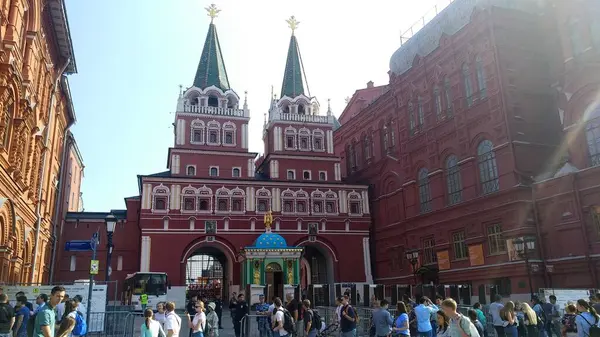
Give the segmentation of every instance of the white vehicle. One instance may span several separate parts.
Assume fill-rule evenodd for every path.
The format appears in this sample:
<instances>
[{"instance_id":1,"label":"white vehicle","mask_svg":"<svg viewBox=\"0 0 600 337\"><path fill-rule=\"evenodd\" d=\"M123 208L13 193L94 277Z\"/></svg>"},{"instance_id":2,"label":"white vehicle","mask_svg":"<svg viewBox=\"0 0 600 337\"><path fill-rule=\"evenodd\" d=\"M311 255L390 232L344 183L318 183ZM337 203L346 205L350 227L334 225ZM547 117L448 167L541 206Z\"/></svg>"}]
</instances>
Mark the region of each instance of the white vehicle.
<instances>
[{"instance_id":1,"label":"white vehicle","mask_svg":"<svg viewBox=\"0 0 600 337\"><path fill-rule=\"evenodd\" d=\"M123 293L123 300L125 305L132 305L137 312L143 310L140 298L142 294L146 294L148 298L147 308L155 309L158 303L167 301L167 291L169 287L168 282L167 274L158 272L136 272L127 276L124 282Z\"/></svg>"}]
</instances>

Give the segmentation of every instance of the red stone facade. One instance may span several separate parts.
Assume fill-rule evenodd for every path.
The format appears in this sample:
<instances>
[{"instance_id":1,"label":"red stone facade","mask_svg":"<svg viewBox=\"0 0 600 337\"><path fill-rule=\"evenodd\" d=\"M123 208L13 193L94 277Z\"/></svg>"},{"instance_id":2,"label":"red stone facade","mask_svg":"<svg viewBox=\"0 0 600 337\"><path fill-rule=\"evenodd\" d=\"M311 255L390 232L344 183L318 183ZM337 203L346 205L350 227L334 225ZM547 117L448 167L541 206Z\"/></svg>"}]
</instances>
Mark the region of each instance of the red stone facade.
<instances>
[{"instance_id":1,"label":"red stone facade","mask_svg":"<svg viewBox=\"0 0 600 337\"><path fill-rule=\"evenodd\" d=\"M530 12L500 7L470 8L466 13L470 20L453 34L439 33L436 26L444 20L441 14L398 50L392 57L389 90L344 123L335 133L335 149L342 158L342 172L349 180L373 185L372 206L374 217L374 273L376 283L393 284L435 283L472 285L472 296L489 297L491 285L506 295L529 293L527 265L514 251L512 239L525 236L536 238L537 248L529 254L534 288L543 287L598 286L594 276L593 249L584 249L597 241L597 231L586 212L595 201L592 187L596 174L584 171L556 179L564 169L564 149L568 148L574 165L580 169L591 166L584 133L581 127L569 135L567 121L574 112L563 112L564 85L575 86L566 96L578 97L576 93L583 88L597 99L597 68L590 66L598 60L598 47L582 48L587 52L569 62L569 47L563 57L556 36L560 35L567 45L565 17L577 10L582 37L589 37L594 28L591 14L580 11L586 6L573 4L567 12L564 2L556 1L559 5ZM421 251L415 277L404 252L414 249ZM564 179L588 183L585 202ZM423 55L414 52L416 45L425 50L431 38L440 43ZM568 105L581 113L591 104L585 100ZM576 270L588 277L567 282L565 278ZM463 9L458 1L446 8L446 15ZM580 69L563 73L562 59L568 59L564 66ZM592 46L591 38L581 42L585 46ZM400 62L410 57L412 62L406 66ZM562 240L566 233L574 240ZM352 102L345 110L353 110Z\"/></svg>"}]
</instances>

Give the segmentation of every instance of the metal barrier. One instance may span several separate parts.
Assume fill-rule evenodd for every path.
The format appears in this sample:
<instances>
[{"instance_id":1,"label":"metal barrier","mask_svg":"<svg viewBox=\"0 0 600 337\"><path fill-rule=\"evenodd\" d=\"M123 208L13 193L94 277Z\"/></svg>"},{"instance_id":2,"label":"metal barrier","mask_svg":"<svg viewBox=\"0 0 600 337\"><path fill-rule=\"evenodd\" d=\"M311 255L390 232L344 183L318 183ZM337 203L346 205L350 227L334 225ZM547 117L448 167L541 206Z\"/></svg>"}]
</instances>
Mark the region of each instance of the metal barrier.
<instances>
[{"instance_id":1,"label":"metal barrier","mask_svg":"<svg viewBox=\"0 0 600 337\"><path fill-rule=\"evenodd\" d=\"M124 311L109 311L105 312L96 312L90 313L90 317L87 323L88 328L88 332L87 336L100 337L129 337L140 334L141 329L141 325L143 322L143 315L140 313L136 313Z\"/></svg>"},{"instance_id":2,"label":"metal barrier","mask_svg":"<svg viewBox=\"0 0 600 337\"><path fill-rule=\"evenodd\" d=\"M267 319L267 316L261 316L252 314L254 315L247 315L243 317L240 323L241 333L241 337L272 337L273 335L272 333L268 333L273 329L269 329L266 334L261 335L258 328L258 323L257 318L263 318Z\"/></svg>"}]
</instances>

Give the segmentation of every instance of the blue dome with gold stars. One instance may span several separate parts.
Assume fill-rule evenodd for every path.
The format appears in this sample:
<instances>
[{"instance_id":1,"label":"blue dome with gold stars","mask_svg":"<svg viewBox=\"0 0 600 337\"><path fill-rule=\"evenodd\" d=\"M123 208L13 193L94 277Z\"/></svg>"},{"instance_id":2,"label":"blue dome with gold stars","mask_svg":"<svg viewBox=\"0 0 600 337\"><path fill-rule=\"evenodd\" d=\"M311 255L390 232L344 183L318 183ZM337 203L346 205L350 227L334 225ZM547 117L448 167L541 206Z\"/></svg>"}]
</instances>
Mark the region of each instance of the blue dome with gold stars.
<instances>
[{"instance_id":1,"label":"blue dome with gold stars","mask_svg":"<svg viewBox=\"0 0 600 337\"><path fill-rule=\"evenodd\" d=\"M269 231L260 235L256 240L252 248L273 249L288 248L286 241L281 235Z\"/></svg>"}]
</instances>

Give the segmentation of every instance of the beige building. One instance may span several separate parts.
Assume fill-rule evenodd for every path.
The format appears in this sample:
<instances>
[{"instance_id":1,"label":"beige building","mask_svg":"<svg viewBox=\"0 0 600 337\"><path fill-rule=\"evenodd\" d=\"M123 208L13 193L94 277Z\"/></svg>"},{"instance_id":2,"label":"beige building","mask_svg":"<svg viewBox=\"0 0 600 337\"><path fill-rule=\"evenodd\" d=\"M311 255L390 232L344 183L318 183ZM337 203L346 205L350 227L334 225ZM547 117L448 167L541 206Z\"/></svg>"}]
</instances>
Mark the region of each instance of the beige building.
<instances>
[{"instance_id":1,"label":"beige building","mask_svg":"<svg viewBox=\"0 0 600 337\"><path fill-rule=\"evenodd\" d=\"M56 209L55 205L66 133L75 120L68 81L65 75L75 73L76 68L64 0L4 0L0 9L0 38L2 42L0 49L0 283L15 283L42 282L49 277L54 227L51 220Z\"/></svg>"}]
</instances>

